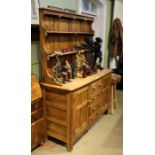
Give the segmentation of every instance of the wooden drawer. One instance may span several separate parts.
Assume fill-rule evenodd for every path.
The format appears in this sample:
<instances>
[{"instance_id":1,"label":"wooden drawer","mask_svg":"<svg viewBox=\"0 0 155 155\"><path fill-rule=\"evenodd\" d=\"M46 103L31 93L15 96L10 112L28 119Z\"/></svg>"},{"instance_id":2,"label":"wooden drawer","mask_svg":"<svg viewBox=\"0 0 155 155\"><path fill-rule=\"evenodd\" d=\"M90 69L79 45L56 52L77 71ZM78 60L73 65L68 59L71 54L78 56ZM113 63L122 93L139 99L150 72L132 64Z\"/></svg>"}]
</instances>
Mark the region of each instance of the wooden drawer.
<instances>
[{"instance_id":1,"label":"wooden drawer","mask_svg":"<svg viewBox=\"0 0 155 155\"><path fill-rule=\"evenodd\" d=\"M106 88L110 86L111 80L111 75L108 75L104 77L103 76L102 83L103 88Z\"/></svg>"},{"instance_id":2,"label":"wooden drawer","mask_svg":"<svg viewBox=\"0 0 155 155\"><path fill-rule=\"evenodd\" d=\"M103 92L102 88L103 90L102 85L102 80L98 80L98 81L94 83L96 84L91 84L90 97L90 104L94 104L102 98L102 90Z\"/></svg>"},{"instance_id":3,"label":"wooden drawer","mask_svg":"<svg viewBox=\"0 0 155 155\"><path fill-rule=\"evenodd\" d=\"M97 84L98 90L98 96L102 96L101 95L103 89L102 80L101 78L100 81L99 79Z\"/></svg>"},{"instance_id":4,"label":"wooden drawer","mask_svg":"<svg viewBox=\"0 0 155 155\"><path fill-rule=\"evenodd\" d=\"M89 114L91 115L95 113L98 109L98 104L92 104L91 106L90 104L90 109Z\"/></svg>"},{"instance_id":5,"label":"wooden drawer","mask_svg":"<svg viewBox=\"0 0 155 155\"><path fill-rule=\"evenodd\" d=\"M97 104L97 108L100 109L101 109L102 105L103 105L102 100L99 100Z\"/></svg>"},{"instance_id":6,"label":"wooden drawer","mask_svg":"<svg viewBox=\"0 0 155 155\"><path fill-rule=\"evenodd\" d=\"M98 99L98 95L96 94L95 94L91 96L90 99L90 104L95 104Z\"/></svg>"},{"instance_id":7,"label":"wooden drawer","mask_svg":"<svg viewBox=\"0 0 155 155\"><path fill-rule=\"evenodd\" d=\"M46 113L47 119L58 124L63 126L67 126L67 112L63 110L50 106L46 106Z\"/></svg>"},{"instance_id":8,"label":"wooden drawer","mask_svg":"<svg viewBox=\"0 0 155 155\"><path fill-rule=\"evenodd\" d=\"M40 109L32 112L31 115L31 123L32 123L43 117L43 108L40 108Z\"/></svg>"},{"instance_id":9,"label":"wooden drawer","mask_svg":"<svg viewBox=\"0 0 155 155\"><path fill-rule=\"evenodd\" d=\"M90 89L90 97L92 98L101 96L101 93L103 89L102 82L103 84L102 79L101 79L97 81L96 82L91 84Z\"/></svg>"},{"instance_id":10,"label":"wooden drawer","mask_svg":"<svg viewBox=\"0 0 155 155\"><path fill-rule=\"evenodd\" d=\"M91 104L90 107L89 115L91 115L98 111L98 110L102 108L103 104L101 99L97 100L95 104Z\"/></svg>"},{"instance_id":11,"label":"wooden drawer","mask_svg":"<svg viewBox=\"0 0 155 155\"><path fill-rule=\"evenodd\" d=\"M46 99L45 103L47 106L51 106L51 107L65 111L67 110L67 95L53 93L49 91L46 91Z\"/></svg>"},{"instance_id":12,"label":"wooden drawer","mask_svg":"<svg viewBox=\"0 0 155 155\"><path fill-rule=\"evenodd\" d=\"M90 97L92 97L96 95L97 95L98 91L98 81L97 81L93 83L92 83L90 87Z\"/></svg>"},{"instance_id":13,"label":"wooden drawer","mask_svg":"<svg viewBox=\"0 0 155 155\"><path fill-rule=\"evenodd\" d=\"M48 120L47 123L47 130L53 131L52 132L60 135L61 136L67 137L67 128L63 126Z\"/></svg>"},{"instance_id":14,"label":"wooden drawer","mask_svg":"<svg viewBox=\"0 0 155 155\"><path fill-rule=\"evenodd\" d=\"M100 117L101 112L100 111L96 111L96 112L92 114L89 118L89 124L91 124L95 122L98 117L99 115Z\"/></svg>"},{"instance_id":15,"label":"wooden drawer","mask_svg":"<svg viewBox=\"0 0 155 155\"><path fill-rule=\"evenodd\" d=\"M40 99L36 101L31 103L31 112L32 112L43 107L43 104L41 99Z\"/></svg>"}]
</instances>

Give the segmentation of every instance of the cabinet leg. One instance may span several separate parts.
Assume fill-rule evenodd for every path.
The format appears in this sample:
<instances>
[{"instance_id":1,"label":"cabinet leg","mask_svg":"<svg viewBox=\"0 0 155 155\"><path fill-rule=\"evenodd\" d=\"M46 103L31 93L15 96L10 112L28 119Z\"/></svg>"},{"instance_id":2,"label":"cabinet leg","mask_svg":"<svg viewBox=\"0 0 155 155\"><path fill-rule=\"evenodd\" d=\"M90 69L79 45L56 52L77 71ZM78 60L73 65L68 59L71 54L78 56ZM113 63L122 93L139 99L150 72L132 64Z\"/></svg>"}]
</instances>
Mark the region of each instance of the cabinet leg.
<instances>
[{"instance_id":1,"label":"cabinet leg","mask_svg":"<svg viewBox=\"0 0 155 155\"><path fill-rule=\"evenodd\" d=\"M41 141L41 145L42 147L45 143L45 141Z\"/></svg>"},{"instance_id":2,"label":"cabinet leg","mask_svg":"<svg viewBox=\"0 0 155 155\"><path fill-rule=\"evenodd\" d=\"M48 140L48 137L46 135L42 141L41 142L42 147Z\"/></svg>"},{"instance_id":3,"label":"cabinet leg","mask_svg":"<svg viewBox=\"0 0 155 155\"><path fill-rule=\"evenodd\" d=\"M116 110L117 106L117 100L116 87L116 83L113 88L114 90L113 89L114 95L114 107Z\"/></svg>"},{"instance_id":4,"label":"cabinet leg","mask_svg":"<svg viewBox=\"0 0 155 155\"><path fill-rule=\"evenodd\" d=\"M109 113L108 110L108 109L103 113L107 115Z\"/></svg>"},{"instance_id":5,"label":"cabinet leg","mask_svg":"<svg viewBox=\"0 0 155 155\"><path fill-rule=\"evenodd\" d=\"M67 143L67 151L70 152L73 150L73 144L71 144Z\"/></svg>"},{"instance_id":6,"label":"cabinet leg","mask_svg":"<svg viewBox=\"0 0 155 155\"><path fill-rule=\"evenodd\" d=\"M118 108L117 107L117 101L115 99L114 104L114 109Z\"/></svg>"},{"instance_id":7,"label":"cabinet leg","mask_svg":"<svg viewBox=\"0 0 155 155\"><path fill-rule=\"evenodd\" d=\"M111 90L110 94L111 92L110 96L111 98L109 104L108 112L111 114L115 113L114 112L114 101L113 103L114 99L114 92L113 85L111 85Z\"/></svg>"}]
</instances>

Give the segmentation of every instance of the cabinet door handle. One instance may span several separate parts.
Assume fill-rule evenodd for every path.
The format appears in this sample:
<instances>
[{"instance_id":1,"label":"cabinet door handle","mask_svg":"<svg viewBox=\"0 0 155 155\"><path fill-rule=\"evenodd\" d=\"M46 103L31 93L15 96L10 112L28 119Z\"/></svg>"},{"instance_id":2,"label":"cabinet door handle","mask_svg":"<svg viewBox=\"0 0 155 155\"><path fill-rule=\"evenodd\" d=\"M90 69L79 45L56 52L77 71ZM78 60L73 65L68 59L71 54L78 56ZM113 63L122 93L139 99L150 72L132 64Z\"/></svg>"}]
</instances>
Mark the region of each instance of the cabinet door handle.
<instances>
[{"instance_id":1,"label":"cabinet door handle","mask_svg":"<svg viewBox=\"0 0 155 155\"><path fill-rule=\"evenodd\" d=\"M88 100L88 103L91 103L91 100Z\"/></svg>"},{"instance_id":2,"label":"cabinet door handle","mask_svg":"<svg viewBox=\"0 0 155 155\"><path fill-rule=\"evenodd\" d=\"M94 86L93 89L94 90L97 88Z\"/></svg>"},{"instance_id":3,"label":"cabinet door handle","mask_svg":"<svg viewBox=\"0 0 155 155\"><path fill-rule=\"evenodd\" d=\"M100 86L103 84L99 83L99 87Z\"/></svg>"},{"instance_id":4,"label":"cabinet door handle","mask_svg":"<svg viewBox=\"0 0 155 155\"><path fill-rule=\"evenodd\" d=\"M97 109L95 107L91 110L95 111Z\"/></svg>"}]
</instances>

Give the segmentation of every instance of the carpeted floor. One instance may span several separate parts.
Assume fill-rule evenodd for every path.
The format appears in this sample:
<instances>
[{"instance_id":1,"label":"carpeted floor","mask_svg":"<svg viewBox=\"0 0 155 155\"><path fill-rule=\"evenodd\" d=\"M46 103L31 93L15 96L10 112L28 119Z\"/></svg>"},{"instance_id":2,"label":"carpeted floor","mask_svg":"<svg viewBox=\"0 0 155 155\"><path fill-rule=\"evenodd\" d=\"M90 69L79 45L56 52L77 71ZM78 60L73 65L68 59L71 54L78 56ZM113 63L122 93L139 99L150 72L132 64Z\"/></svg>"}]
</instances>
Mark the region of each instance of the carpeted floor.
<instances>
[{"instance_id":1,"label":"carpeted floor","mask_svg":"<svg viewBox=\"0 0 155 155\"><path fill-rule=\"evenodd\" d=\"M117 91L118 101L118 106L113 115L107 114L109 115L103 115L92 127L89 131L80 138L80 140L75 143L72 152L67 152L65 146L61 145L50 140L47 141L44 146L41 146L35 149L32 153L32 155L123 155L123 92L121 91Z\"/></svg>"}]
</instances>

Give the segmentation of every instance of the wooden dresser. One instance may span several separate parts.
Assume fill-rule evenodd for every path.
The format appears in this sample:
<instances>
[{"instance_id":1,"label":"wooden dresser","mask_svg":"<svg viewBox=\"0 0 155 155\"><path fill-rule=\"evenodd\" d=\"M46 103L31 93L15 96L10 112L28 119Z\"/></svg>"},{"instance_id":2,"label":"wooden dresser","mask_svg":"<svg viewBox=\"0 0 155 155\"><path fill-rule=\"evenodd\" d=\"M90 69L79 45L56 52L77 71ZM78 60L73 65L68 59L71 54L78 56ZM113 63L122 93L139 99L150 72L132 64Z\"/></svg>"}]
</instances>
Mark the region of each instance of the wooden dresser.
<instances>
[{"instance_id":1,"label":"wooden dresser","mask_svg":"<svg viewBox=\"0 0 155 155\"><path fill-rule=\"evenodd\" d=\"M44 112L42 100L42 94L40 86L38 81L35 75L31 75L31 149L35 148L35 147L43 142L45 138L45 119L43 115Z\"/></svg>"},{"instance_id":2,"label":"wooden dresser","mask_svg":"<svg viewBox=\"0 0 155 155\"><path fill-rule=\"evenodd\" d=\"M111 70L106 69L98 72L98 73L83 79L81 78L74 79L71 83L64 84L63 86L57 86L42 82L41 84L43 88L43 93L44 95L43 102L45 105L45 113L47 121L47 135L53 137L62 141L67 144L67 150L70 151L73 149L73 144L83 133L87 131L96 120L97 118L101 117L104 112L107 112L110 99L110 92L111 74Z\"/></svg>"},{"instance_id":3,"label":"wooden dresser","mask_svg":"<svg viewBox=\"0 0 155 155\"><path fill-rule=\"evenodd\" d=\"M87 64L85 60L90 60L92 50L89 46L85 46L86 40L94 35L94 32L92 28L92 24L94 20L94 17L87 16L78 14L44 8L39 8L40 34L41 60L41 84L43 92L43 104L45 109L46 129L46 135L53 137L57 139L66 143L67 149L69 151L73 150L73 145L78 138L91 127L91 126L102 114L108 110L108 105L110 100L110 96L111 70L105 69L89 76L86 76L85 78L78 76L82 73L80 72L84 73L84 69L82 72L82 64ZM63 76L68 74L63 70L65 65L64 65L67 60L70 65L70 73L75 71L75 73L70 80L64 82L64 78ZM63 71L66 74L62 74ZM91 66L91 62L89 65Z\"/></svg>"}]
</instances>

